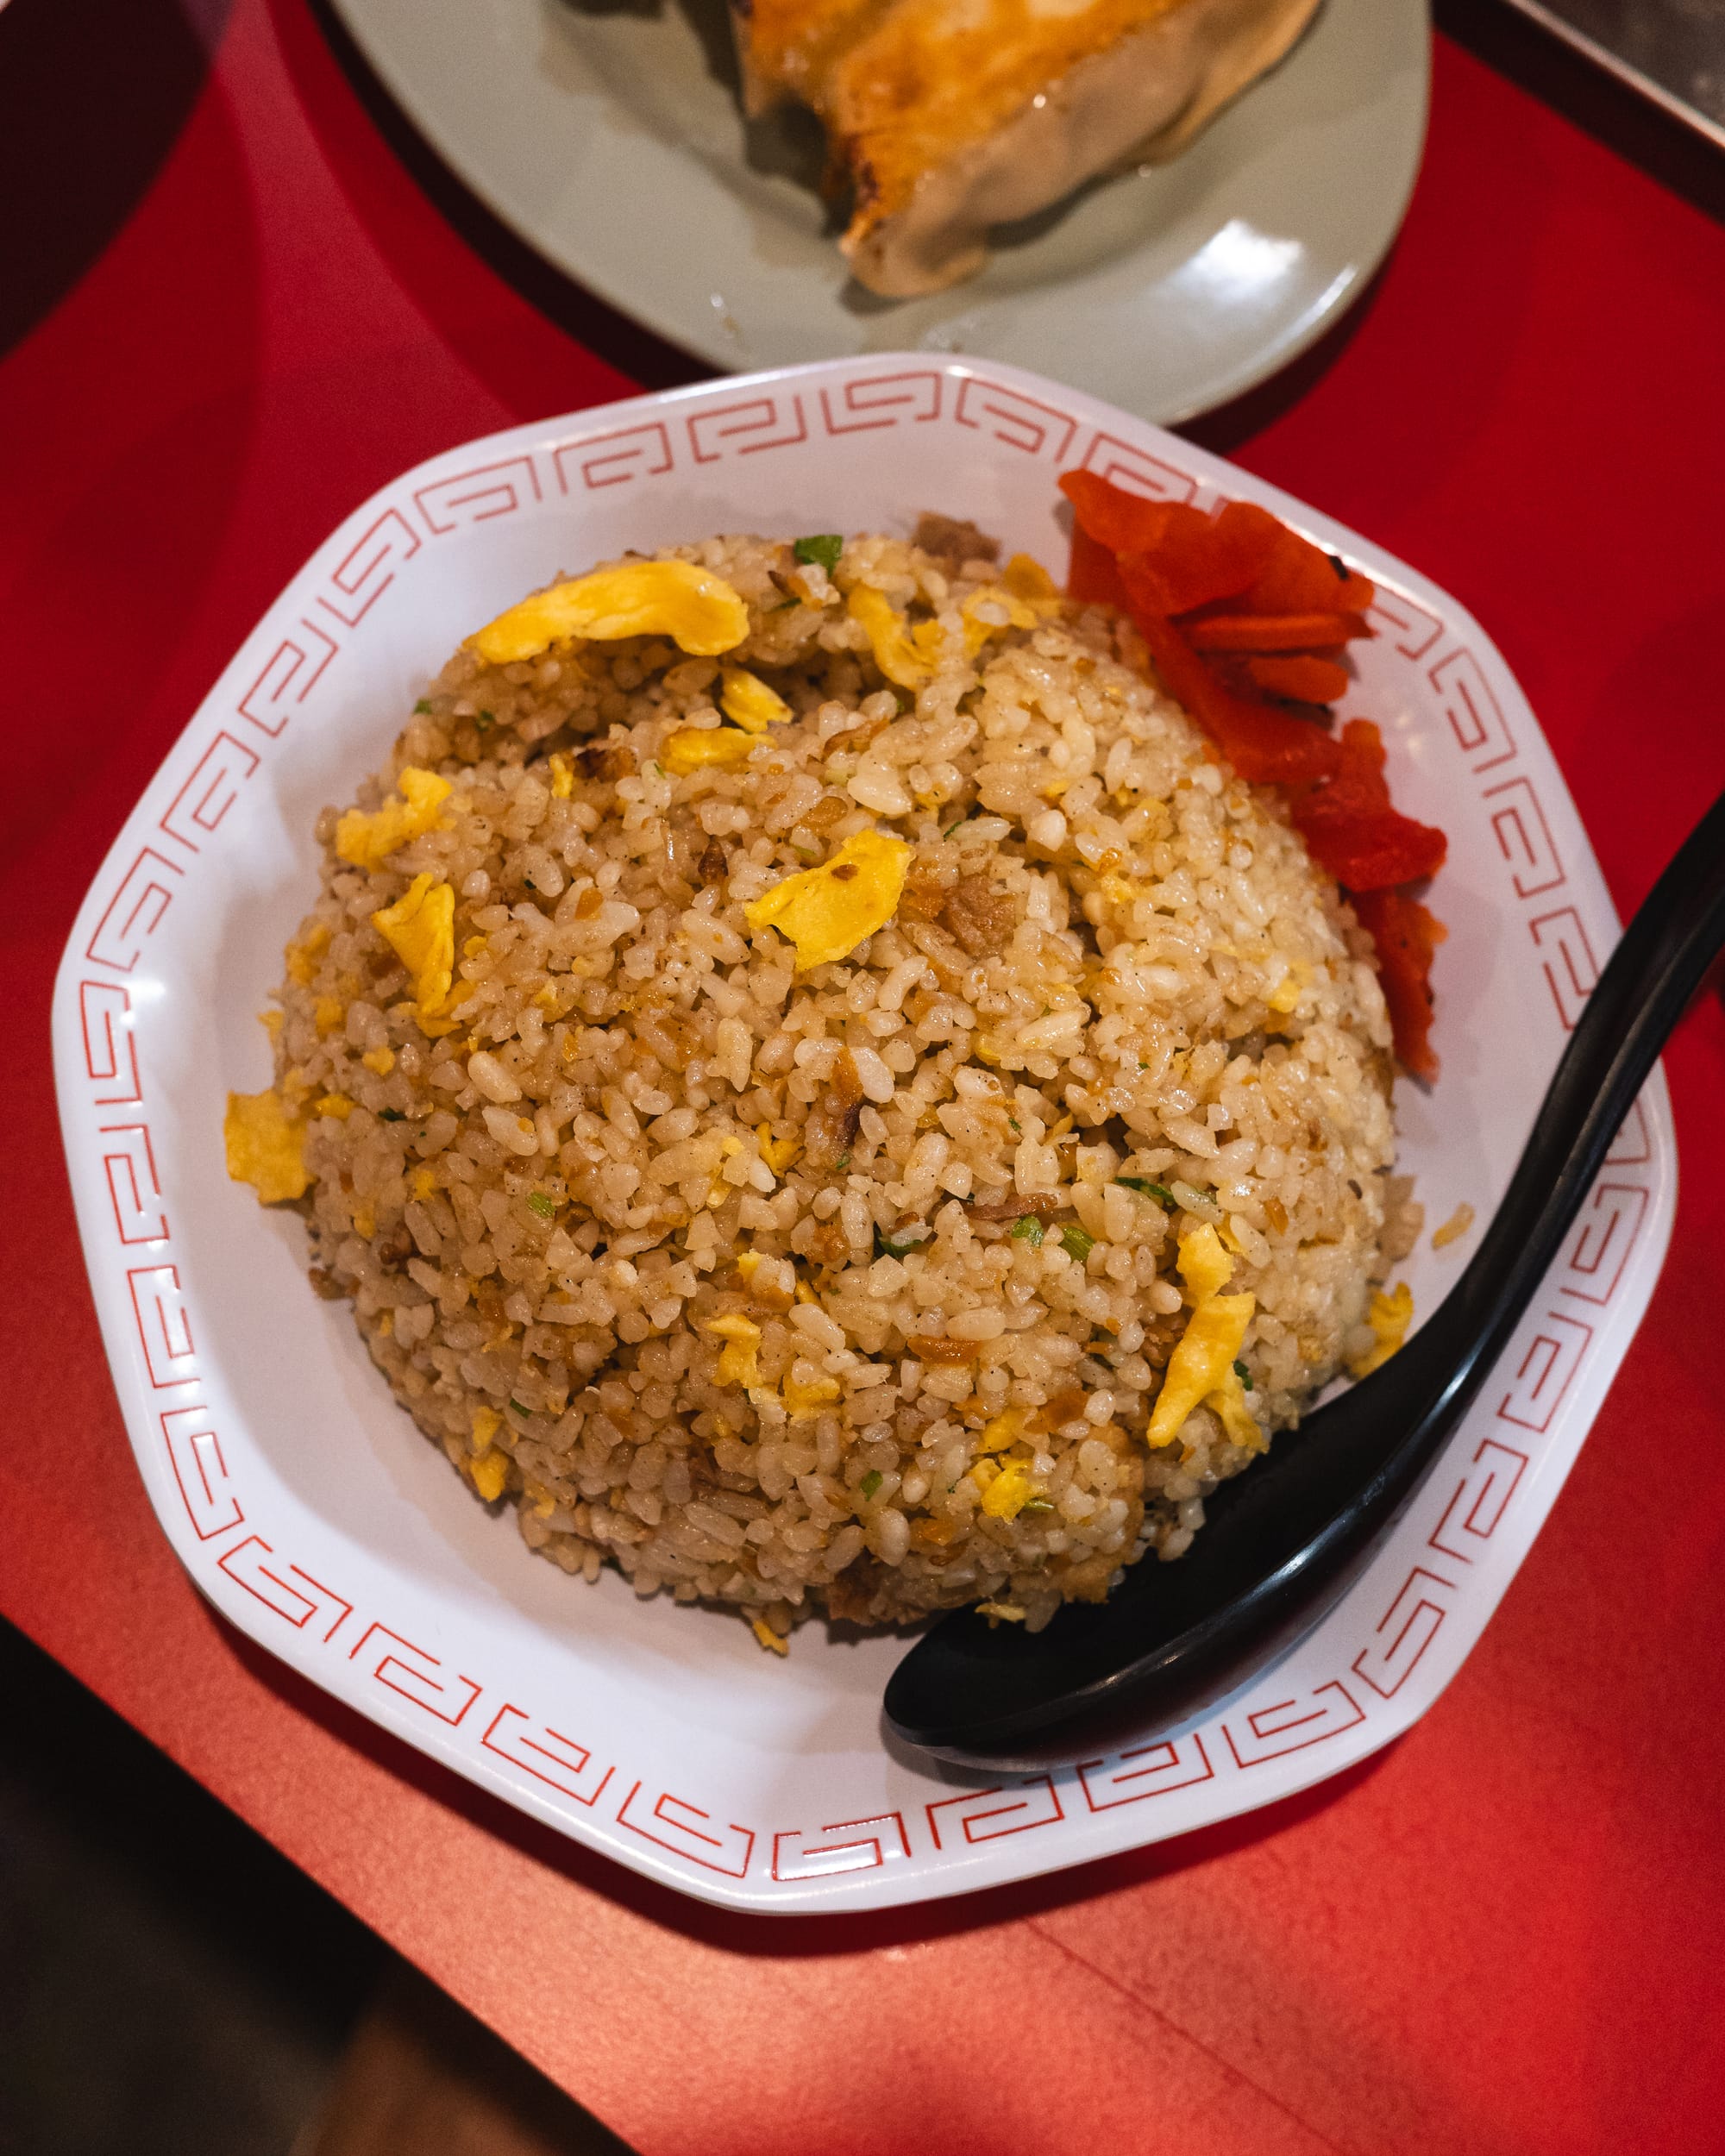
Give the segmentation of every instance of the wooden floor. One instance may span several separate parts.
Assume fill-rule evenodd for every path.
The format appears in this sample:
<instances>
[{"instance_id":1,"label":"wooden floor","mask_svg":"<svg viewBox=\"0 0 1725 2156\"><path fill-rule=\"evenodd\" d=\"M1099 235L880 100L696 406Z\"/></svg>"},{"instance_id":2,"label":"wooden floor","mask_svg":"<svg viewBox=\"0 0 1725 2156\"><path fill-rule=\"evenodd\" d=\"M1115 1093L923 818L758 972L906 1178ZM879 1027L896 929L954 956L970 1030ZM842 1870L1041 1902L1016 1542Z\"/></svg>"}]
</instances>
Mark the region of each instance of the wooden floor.
<instances>
[{"instance_id":1,"label":"wooden floor","mask_svg":"<svg viewBox=\"0 0 1725 2156\"><path fill-rule=\"evenodd\" d=\"M9 1626L0 1625L0 2156L628 2156L621 2144L391 1952L373 1935Z\"/></svg>"}]
</instances>

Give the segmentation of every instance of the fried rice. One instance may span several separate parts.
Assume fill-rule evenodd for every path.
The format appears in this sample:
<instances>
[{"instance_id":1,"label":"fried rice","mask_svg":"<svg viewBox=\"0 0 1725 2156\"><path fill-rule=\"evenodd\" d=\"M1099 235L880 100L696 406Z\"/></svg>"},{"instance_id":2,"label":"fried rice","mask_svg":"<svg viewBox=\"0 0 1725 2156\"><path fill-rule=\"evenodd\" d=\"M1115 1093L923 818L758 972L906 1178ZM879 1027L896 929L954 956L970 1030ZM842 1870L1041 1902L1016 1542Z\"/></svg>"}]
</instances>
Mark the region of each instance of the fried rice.
<instances>
[{"instance_id":1,"label":"fried rice","mask_svg":"<svg viewBox=\"0 0 1725 2156\"><path fill-rule=\"evenodd\" d=\"M275 1112L303 1163L313 1285L350 1301L370 1355L421 1430L536 1551L592 1581L612 1561L641 1592L737 1606L774 1647L811 1613L880 1626L969 1602L1036 1629L1068 1598L1099 1599L1139 1556L1180 1557L1219 1482L1240 1471L1363 1344L1372 1284L1413 1238L1392 1164L1390 1030L1365 938L1268 793L1239 783L1155 683L1131 624L1065 601L1021 558L1002 571L970 528L925 518L922 546L875 535L819 546L733 536L661 553L720 577L748 607L747 638L720 661L656 636L561 642L505 664L464 643L408 718L391 758L347 812L323 812L322 884L274 995ZM787 883L846 849L903 875L890 916L840 956L814 962L782 925ZM1233 1311L1232 1369L1183 1412L1170 1363L1224 1303ZM452 977L430 996L399 924L448 889ZM726 718L739 667L781 707L739 749Z\"/></svg>"}]
</instances>

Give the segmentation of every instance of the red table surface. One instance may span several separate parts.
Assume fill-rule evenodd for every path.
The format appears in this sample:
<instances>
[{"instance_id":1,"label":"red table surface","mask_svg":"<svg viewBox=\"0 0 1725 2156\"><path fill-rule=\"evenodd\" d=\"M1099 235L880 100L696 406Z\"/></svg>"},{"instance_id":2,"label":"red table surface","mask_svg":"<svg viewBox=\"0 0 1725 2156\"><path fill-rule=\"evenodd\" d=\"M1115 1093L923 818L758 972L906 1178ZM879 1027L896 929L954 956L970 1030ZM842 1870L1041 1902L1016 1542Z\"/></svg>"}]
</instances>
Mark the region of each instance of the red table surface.
<instances>
[{"instance_id":1,"label":"red table surface","mask_svg":"<svg viewBox=\"0 0 1725 2156\"><path fill-rule=\"evenodd\" d=\"M74 907L135 796L258 613L308 552L366 494L411 461L486 430L624 394L631 385L529 305L447 223L384 142L300 0L236 0L189 119L135 210L0 371L0 611L9 663L0 753L6 1005L7 1430L0 1457L0 1606L67 1666L423 1969L649 2155L889 2151L1527 2152L1725 2147L1725 1881L1717 1794L1725 1778L1725 1413L1706 1357L1717 1336L1725 1162L1708 1112L1725 1092L1725 1022L1706 996L1669 1051L1684 1180L1674 1245L1647 1319L1551 1520L1481 1645L1434 1710L1388 1752L1300 1799L1193 1838L1014 1890L872 1919L744 1920L682 1902L533 1827L326 1701L218 1622L190 1589L149 1515L112 1395L72 1228L46 1044L51 979ZM1351 336L1302 396L1232 445L1244 463L1389 546L1451 589L1489 624L1539 710L1622 910L1631 909L1725 774L1720 693L1725 236L1702 216L1456 47L1439 41L1430 153L1402 240Z\"/></svg>"}]
</instances>

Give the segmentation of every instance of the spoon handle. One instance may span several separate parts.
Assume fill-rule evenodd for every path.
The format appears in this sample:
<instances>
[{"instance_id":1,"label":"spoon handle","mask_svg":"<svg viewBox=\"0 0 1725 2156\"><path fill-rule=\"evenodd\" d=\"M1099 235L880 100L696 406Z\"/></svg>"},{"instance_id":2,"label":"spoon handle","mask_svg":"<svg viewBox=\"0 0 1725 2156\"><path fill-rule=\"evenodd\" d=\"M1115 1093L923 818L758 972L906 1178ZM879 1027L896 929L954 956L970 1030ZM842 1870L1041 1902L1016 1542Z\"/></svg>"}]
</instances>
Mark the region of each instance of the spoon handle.
<instances>
[{"instance_id":1,"label":"spoon handle","mask_svg":"<svg viewBox=\"0 0 1725 2156\"><path fill-rule=\"evenodd\" d=\"M900 1662L887 1689L886 1715L901 1736L956 1758L993 1760L1016 1754L1080 1717L1126 1717L1151 1733L1191 1716L1234 1689L1334 1599L1366 1551L1408 1502L1490 1370L1556 1257L1622 1122L1700 980L1725 941L1725 796L1720 797L1681 849L1622 937L1567 1044L1506 1194L1471 1263L1430 1320L1379 1370L1308 1417L1300 1431L1208 1501L1208 1524L1177 1565L1138 1564L1101 1608L1067 1605L1040 1635L1000 1637L969 1612L946 1620Z\"/></svg>"}]
</instances>

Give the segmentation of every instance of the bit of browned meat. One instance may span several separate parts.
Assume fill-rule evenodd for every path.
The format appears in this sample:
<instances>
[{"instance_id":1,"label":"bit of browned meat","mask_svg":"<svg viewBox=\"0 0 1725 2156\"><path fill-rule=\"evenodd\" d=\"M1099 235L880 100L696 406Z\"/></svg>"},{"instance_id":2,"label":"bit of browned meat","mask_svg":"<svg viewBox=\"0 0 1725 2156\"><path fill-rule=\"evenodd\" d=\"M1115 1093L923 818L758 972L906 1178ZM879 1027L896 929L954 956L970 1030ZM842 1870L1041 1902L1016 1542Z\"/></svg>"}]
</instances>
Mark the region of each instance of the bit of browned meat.
<instances>
[{"instance_id":1,"label":"bit of browned meat","mask_svg":"<svg viewBox=\"0 0 1725 2156\"><path fill-rule=\"evenodd\" d=\"M994 955L1005 948L1018 924L1015 904L1001 888L982 875L964 876L945 898L940 918L968 955L973 958Z\"/></svg>"},{"instance_id":2,"label":"bit of browned meat","mask_svg":"<svg viewBox=\"0 0 1725 2156\"><path fill-rule=\"evenodd\" d=\"M805 1160L810 1168L821 1172L831 1171L852 1150L859 1125L863 1092L855 1062L848 1048L841 1051L822 1097L811 1110L805 1126Z\"/></svg>"},{"instance_id":3,"label":"bit of browned meat","mask_svg":"<svg viewBox=\"0 0 1725 2156\"><path fill-rule=\"evenodd\" d=\"M576 752L576 759L585 777L594 781L612 782L631 774L637 767L630 749L621 744L606 743L592 746Z\"/></svg>"},{"instance_id":4,"label":"bit of browned meat","mask_svg":"<svg viewBox=\"0 0 1725 2156\"><path fill-rule=\"evenodd\" d=\"M838 1574L827 1589L827 1604L831 1617L836 1620L867 1624L872 1621L875 1602L883 1583L883 1570L873 1557L865 1553Z\"/></svg>"},{"instance_id":5,"label":"bit of browned meat","mask_svg":"<svg viewBox=\"0 0 1725 2156\"><path fill-rule=\"evenodd\" d=\"M332 1300L344 1299L348 1292L333 1275L323 1268L313 1266L309 1269L309 1277L315 1292L321 1299Z\"/></svg>"},{"instance_id":6,"label":"bit of browned meat","mask_svg":"<svg viewBox=\"0 0 1725 2156\"><path fill-rule=\"evenodd\" d=\"M986 535L971 521L953 518L939 512L925 511L919 517L912 541L918 548L949 564L955 571L971 561L997 561L1000 552L1000 541Z\"/></svg>"},{"instance_id":7,"label":"bit of browned meat","mask_svg":"<svg viewBox=\"0 0 1725 2156\"><path fill-rule=\"evenodd\" d=\"M697 862L697 873L703 886L715 885L725 881L728 873L728 853L723 843L718 837L709 837Z\"/></svg>"},{"instance_id":8,"label":"bit of browned meat","mask_svg":"<svg viewBox=\"0 0 1725 2156\"><path fill-rule=\"evenodd\" d=\"M1045 1220L1052 1218L1066 1207L1064 1202L1054 1193L1015 1194L1000 1199L975 1204L969 1208L970 1219L984 1221L1001 1221L1032 1215Z\"/></svg>"}]
</instances>

